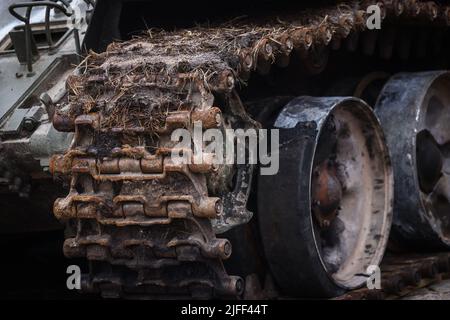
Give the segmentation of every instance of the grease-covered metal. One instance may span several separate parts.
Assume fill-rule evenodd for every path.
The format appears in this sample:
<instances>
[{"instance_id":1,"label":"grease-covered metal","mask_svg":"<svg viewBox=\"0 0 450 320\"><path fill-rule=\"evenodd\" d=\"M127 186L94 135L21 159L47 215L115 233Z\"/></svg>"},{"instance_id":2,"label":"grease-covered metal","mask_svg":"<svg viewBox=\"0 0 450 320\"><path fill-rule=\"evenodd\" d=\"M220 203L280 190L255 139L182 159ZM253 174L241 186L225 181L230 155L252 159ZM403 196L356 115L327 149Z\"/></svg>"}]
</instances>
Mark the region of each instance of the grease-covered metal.
<instances>
[{"instance_id":1,"label":"grease-covered metal","mask_svg":"<svg viewBox=\"0 0 450 320\"><path fill-rule=\"evenodd\" d=\"M380 94L375 110L380 119L385 132L393 161L395 180L395 198L393 230L393 237L404 244L418 248L441 248L450 246L450 185L448 169L449 162L448 145L450 141L450 132L448 126L450 119L450 98L449 94L450 82L448 73L444 71L435 71L420 73L404 73L393 76L387 83Z\"/></svg>"},{"instance_id":2,"label":"grease-covered metal","mask_svg":"<svg viewBox=\"0 0 450 320\"><path fill-rule=\"evenodd\" d=\"M354 289L366 281L363 275L368 265L380 263L386 246L392 217L393 179L388 152L378 120L364 102L356 98L330 98L300 97L293 100L284 107L275 122L275 128L280 129L280 172L274 176L260 176L258 182L258 220L265 253L275 280L284 294L299 296L333 296L347 289ZM325 173L329 177L333 171L333 178L322 178ZM327 183L327 187L320 187L323 180Z\"/></svg>"}]
</instances>

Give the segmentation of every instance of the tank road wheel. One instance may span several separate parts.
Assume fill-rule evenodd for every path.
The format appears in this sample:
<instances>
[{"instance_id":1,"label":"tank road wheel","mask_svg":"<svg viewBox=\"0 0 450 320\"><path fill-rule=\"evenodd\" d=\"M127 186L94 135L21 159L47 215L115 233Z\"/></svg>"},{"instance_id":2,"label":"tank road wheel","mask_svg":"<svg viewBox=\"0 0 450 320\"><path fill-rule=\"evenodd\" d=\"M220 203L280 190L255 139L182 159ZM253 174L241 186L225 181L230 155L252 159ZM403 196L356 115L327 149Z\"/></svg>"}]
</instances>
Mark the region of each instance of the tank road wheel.
<instances>
[{"instance_id":1,"label":"tank road wheel","mask_svg":"<svg viewBox=\"0 0 450 320\"><path fill-rule=\"evenodd\" d=\"M363 285L367 279L364 275L368 266L379 264L385 251L392 218L393 178L387 149L381 127L372 111L363 101L356 98L326 98L298 97L283 108L275 123L275 127L280 129L279 172L272 176L260 176L258 186L258 217L265 254L272 273L282 292L289 295L315 297L330 297Z\"/></svg>"},{"instance_id":2,"label":"tank road wheel","mask_svg":"<svg viewBox=\"0 0 450 320\"><path fill-rule=\"evenodd\" d=\"M393 76L384 87L377 102L376 110L385 132L393 163L395 182L395 198L393 226L393 236L395 240L420 248L440 248L450 246L450 94L450 73L442 71L419 73L404 73Z\"/></svg>"}]
</instances>

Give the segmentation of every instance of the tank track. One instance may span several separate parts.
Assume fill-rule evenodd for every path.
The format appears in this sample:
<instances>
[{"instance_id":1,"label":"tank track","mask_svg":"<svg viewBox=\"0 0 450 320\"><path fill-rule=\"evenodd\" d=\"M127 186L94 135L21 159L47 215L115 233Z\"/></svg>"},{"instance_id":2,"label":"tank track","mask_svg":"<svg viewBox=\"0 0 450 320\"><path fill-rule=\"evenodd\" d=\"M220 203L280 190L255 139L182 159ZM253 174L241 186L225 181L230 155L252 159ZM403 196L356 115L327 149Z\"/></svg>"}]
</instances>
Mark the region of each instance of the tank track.
<instances>
[{"instance_id":1,"label":"tank track","mask_svg":"<svg viewBox=\"0 0 450 320\"><path fill-rule=\"evenodd\" d=\"M114 147L103 154L104 139L116 137L138 139L148 132L145 128L133 128L133 133L119 127L105 128L101 125L101 113L91 113L75 117L75 140L70 152L63 156L54 156L51 167L53 171L71 175L71 187L69 195L55 202L54 213L58 219L68 220L75 232L73 237L67 238L64 244L64 254L69 257L85 257L92 262L92 269L96 271L85 284L93 290L97 289L106 297L125 297L130 294L165 297L191 297L206 298L216 296L235 296L241 294L243 287L242 279L226 275L222 261L231 255L231 244L227 239L216 239L210 220L223 212L221 198L208 196L205 174L216 170L206 157L201 165L176 164L169 158L172 150L165 140L173 128L187 126L195 119L201 119L207 127L218 127L221 113L218 108L210 107L201 108L193 107L192 111L171 112L165 119L165 126L158 131L159 146L155 153L150 152L138 140L131 146ZM191 150L183 150L188 155Z\"/></svg>"},{"instance_id":2,"label":"tank track","mask_svg":"<svg viewBox=\"0 0 450 320\"><path fill-rule=\"evenodd\" d=\"M379 3L384 21L407 25L414 23L441 26L450 26L450 7L438 5L434 2L394 1L356 2L284 16L275 21L235 21L212 27L198 27L171 32L149 30L147 36L112 44L101 55L91 52L78 68L78 73L67 80L67 94L53 118L54 127L61 131L75 131L74 141L67 154L53 156L50 169L55 176L64 176L70 178L70 191L67 197L56 200L54 207L55 216L66 223L68 236L64 245L64 254L69 257L83 257L89 261L91 270L84 283L85 290L100 291L104 297L185 298L240 297L245 286L241 277L228 275L222 262L231 255L231 242L216 237L214 223L229 215L230 208L223 205L227 193L220 183L211 183L228 177L229 166L216 166L206 154L202 165L180 165L173 162L170 155L174 147L169 135L177 128L192 128L195 121L202 121L203 127L223 129L228 126L244 128L260 126L246 112L237 92L253 72L268 74L273 64L287 68L294 50L311 73L319 73L326 64L329 52L345 46L351 50L360 40L369 55L375 50L374 41L383 42L381 55L389 57L392 53L389 35L376 39L359 37L366 28L366 6ZM181 150L189 156L194 150Z\"/></svg>"},{"instance_id":3,"label":"tank track","mask_svg":"<svg viewBox=\"0 0 450 320\"><path fill-rule=\"evenodd\" d=\"M364 288L356 290L335 298L334 300L368 300L401 299L419 288L423 288L450 277L450 253L437 253L435 254L395 254L387 255L380 267L381 275L381 289L371 289Z\"/></svg>"}]
</instances>

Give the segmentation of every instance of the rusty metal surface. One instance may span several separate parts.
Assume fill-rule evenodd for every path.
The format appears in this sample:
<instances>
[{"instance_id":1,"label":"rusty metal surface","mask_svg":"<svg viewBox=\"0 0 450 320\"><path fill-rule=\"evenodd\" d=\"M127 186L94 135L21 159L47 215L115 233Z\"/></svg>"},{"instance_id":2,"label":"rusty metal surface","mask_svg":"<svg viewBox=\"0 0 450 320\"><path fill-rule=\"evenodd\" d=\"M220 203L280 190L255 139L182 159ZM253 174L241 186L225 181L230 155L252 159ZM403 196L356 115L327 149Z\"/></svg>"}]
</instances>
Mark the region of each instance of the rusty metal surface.
<instances>
[{"instance_id":1,"label":"rusty metal surface","mask_svg":"<svg viewBox=\"0 0 450 320\"><path fill-rule=\"evenodd\" d=\"M368 265L380 263L386 246L392 218L393 178L388 152L378 120L368 106L358 98L344 97L338 98L298 97L289 102L281 111L274 125L280 129L280 172L273 176L260 176L258 180L258 220L266 258L282 293L299 297L331 297L359 286L366 279L362 276ZM332 183L330 176L329 170L334 170ZM364 234L359 230L368 230Z\"/></svg>"},{"instance_id":2,"label":"rusty metal surface","mask_svg":"<svg viewBox=\"0 0 450 320\"><path fill-rule=\"evenodd\" d=\"M318 74L326 64L330 49L337 49L344 45L350 48L357 46L359 35L365 31L365 9L369 2L343 7L332 7L305 14L287 16L277 22L256 25L250 21L237 22L236 26L199 27L169 32L157 32L120 43L112 43L104 53L90 53L79 67L78 72L67 80L67 96L54 113L53 124L60 131L75 131L75 139L69 151L52 159L51 170L55 176L64 176L70 179L70 194L55 201L54 214L67 224L70 235L63 246L68 257L84 257L92 262L91 273L85 277L84 287L88 290L99 291L106 297L240 297L244 287L243 279L227 274L221 262L231 255L231 244L225 239L216 239L214 223L221 223L227 215L241 222L252 215L246 209L249 179L233 190L234 196L229 200L230 190L214 190L207 184L220 174L223 181L229 179L236 168L228 171L211 165L181 165L173 163L168 155L174 147L169 138L175 128L192 128L194 121L201 120L206 128L257 128L259 124L249 117L236 91L255 71L263 75L271 72L272 64L287 67L294 52L300 56L310 74ZM414 1L384 1L385 19L394 23L425 22L430 25L445 26L450 24L448 7L419 4Z\"/></svg>"},{"instance_id":3,"label":"rusty metal surface","mask_svg":"<svg viewBox=\"0 0 450 320\"><path fill-rule=\"evenodd\" d=\"M381 290L363 288L352 291L334 299L336 300L362 300L401 299L410 296L421 288L425 288L450 278L450 253L444 252L433 254L392 254L385 257L380 267L381 271Z\"/></svg>"},{"instance_id":4,"label":"rusty metal surface","mask_svg":"<svg viewBox=\"0 0 450 320\"><path fill-rule=\"evenodd\" d=\"M69 178L71 187L68 195L54 203L54 215L66 223L71 234L64 243L64 254L69 257L84 257L92 262L91 273L85 277L84 286L85 290L98 291L105 297L209 297L239 297L245 288L241 277L227 275L222 262L230 257L233 248L228 240L216 238L214 227L226 219L227 210L239 215L238 206L224 206L227 202L236 203L228 194L239 196L242 212L247 213L245 203L250 184L248 178L239 185L241 178L234 189L214 195L208 188L207 179L224 173L233 174L233 170L226 170L225 165L216 166L211 155L204 152L202 164L182 164L172 161L171 152L184 153L188 158L193 156L193 149L175 149L175 142L170 139L171 132L178 128L193 129L194 121L201 121L204 128L226 129L221 109L213 105L214 97L207 87L192 75L178 75L176 83L168 76L158 77L141 71L147 65L142 61L136 60L134 73L128 71L129 57L124 59L118 52L110 52L112 57L102 62L119 71L107 78L98 75L99 67L84 69L85 74L69 77L67 82L68 94L66 101L53 118L54 126L63 131L75 131L73 144L66 154L53 156L49 170L56 176ZM234 84L228 73L221 73L213 90L217 92L228 92ZM227 117L248 118L241 106L234 106L236 112L229 112ZM109 110L100 106L103 102L114 106ZM92 101L92 90L97 91L96 99ZM227 124L234 123L234 119L227 119ZM135 87L134 82L146 81ZM252 173L246 168L243 172Z\"/></svg>"},{"instance_id":5,"label":"rusty metal surface","mask_svg":"<svg viewBox=\"0 0 450 320\"><path fill-rule=\"evenodd\" d=\"M128 145L101 151L105 154L100 158L98 149L108 147L96 140L101 113L77 116L75 120L75 139L71 150L63 156L54 156L50 168L53 174L71 175L71 189L67 197L58 199L54 206L55 217L73 224L73 237L67 238L64 244L65 255L69 257L84 257L93 262L92 273L86 277L85 288L99 291L106 297L148 296L208 297L221 296L233 297L241 295L244 285L242 278L227 275L221 261L230 257L232 249L229 240L216 238L210 219L219 217L223 211L222 200L218 197L209 196L204 174L215 171L211 163L204 163L201 167L173 163L170 157L171 145L164 145L164 130L159 131L159 148L151 154L148 147ZM218 115L217 111L208 107L204 111L199 108L195 109L195 118L207 118L211 114ZM112 129L105 129L102 134L118 134ZM126 135L121 132L122 139L127 139ZM189 154L192 150L183 150Z\"/></svg>"}]
</instances>

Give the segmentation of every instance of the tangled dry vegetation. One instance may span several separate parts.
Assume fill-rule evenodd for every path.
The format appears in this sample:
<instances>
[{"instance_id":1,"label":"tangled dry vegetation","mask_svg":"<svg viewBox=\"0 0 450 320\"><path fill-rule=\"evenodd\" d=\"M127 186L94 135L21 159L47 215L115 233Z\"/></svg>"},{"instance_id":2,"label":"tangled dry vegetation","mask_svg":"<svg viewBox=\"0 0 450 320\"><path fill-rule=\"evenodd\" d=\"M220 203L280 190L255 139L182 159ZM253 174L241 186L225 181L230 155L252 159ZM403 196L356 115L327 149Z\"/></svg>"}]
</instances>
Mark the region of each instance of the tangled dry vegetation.
<instances>
[{"instance_id":1,"label":"tangled dry vegetation","mask_svg":"<svg viewBox=\"0 0 450 320\"><path fill-rule=\"evenodd\" d=\"M339 41L346 38L350 32L363 30L365 26L365 9L370 2L349 4L340 4L324 9L287 14L269 19L253 19L242 17L214 26L206 25L176 31L148 30L142 35L125 42L114 42L102 53L91 52L79 67L79 74L69 78L67 85L69 93L67 103L60 109L74 117L80 114L101 111L103 128L119 127L123 128L142 127L151 132L164 125L164 120L169 112L177 110L188 110L193 109L192 92L212 92L216 94L228 94L236 84L244 84L250 73L258 69L264 63L271 65L282 55L289 56L292 50L301 53L315 47L326 46L331 42L339 45Z\"/></svg>"}]
</instances>

